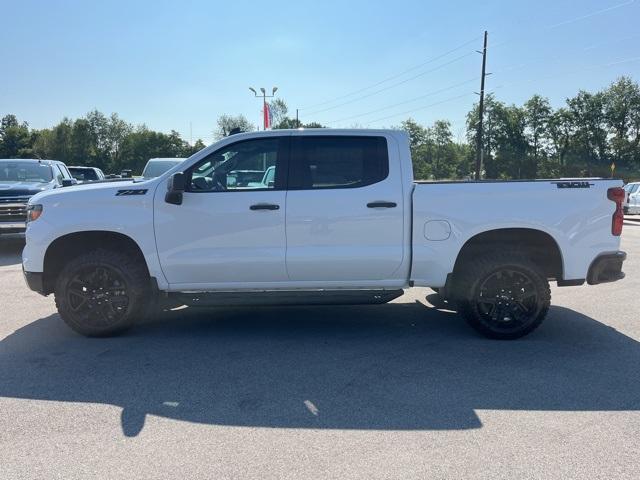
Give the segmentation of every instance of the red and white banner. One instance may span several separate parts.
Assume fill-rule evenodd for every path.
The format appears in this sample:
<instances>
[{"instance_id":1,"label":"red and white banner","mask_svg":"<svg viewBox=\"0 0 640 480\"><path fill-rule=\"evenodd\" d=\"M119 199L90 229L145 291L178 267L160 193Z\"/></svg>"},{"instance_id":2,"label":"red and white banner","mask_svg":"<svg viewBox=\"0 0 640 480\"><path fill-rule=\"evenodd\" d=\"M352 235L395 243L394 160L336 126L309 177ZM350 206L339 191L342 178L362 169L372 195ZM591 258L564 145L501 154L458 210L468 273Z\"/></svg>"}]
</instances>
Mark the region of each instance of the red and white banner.
<instances>
[{"instance_id":1,"label":"red and white banner","mask_svg":"<svg viewBox=\"0 0 640 480\"><path fill-rule=\"evenodd\" d=\"M271 127L271 113L269 104L266 102L264 102L263 115L263 122L264 130L270 129Z\"/></svg>"}]
</instances>

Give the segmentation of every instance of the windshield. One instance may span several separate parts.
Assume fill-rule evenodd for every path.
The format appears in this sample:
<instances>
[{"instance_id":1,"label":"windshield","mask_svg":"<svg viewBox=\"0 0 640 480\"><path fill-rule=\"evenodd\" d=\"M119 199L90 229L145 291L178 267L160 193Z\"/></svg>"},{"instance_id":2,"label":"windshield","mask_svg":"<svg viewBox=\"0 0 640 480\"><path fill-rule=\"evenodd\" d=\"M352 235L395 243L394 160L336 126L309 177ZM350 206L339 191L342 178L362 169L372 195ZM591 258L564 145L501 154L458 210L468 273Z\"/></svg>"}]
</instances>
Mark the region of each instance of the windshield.
<instances>
[{"instance_id":1,"label":"windshield","mask_svg":"<svg viewBox=\"0 0 640 480\"><path fill-rule=\"evenodd\" d=\"M152 178L157 177L163 174L172 168L176 165L182 162L182 160L178 160L174 161L154 161L147 163L142 175L145 178Z\"/></svg>"},{"instance_id":2,"label":"windshield","mask_svg":"<svg viewBox=\"0 0 640 480\"><path fill-rule=\"evenodd\" d=\"M47 183L53 180L51 166L34 162L22 162L0 161L0 182L5 182L9 181L22 182Z\"/></svg>"}]
</instances>

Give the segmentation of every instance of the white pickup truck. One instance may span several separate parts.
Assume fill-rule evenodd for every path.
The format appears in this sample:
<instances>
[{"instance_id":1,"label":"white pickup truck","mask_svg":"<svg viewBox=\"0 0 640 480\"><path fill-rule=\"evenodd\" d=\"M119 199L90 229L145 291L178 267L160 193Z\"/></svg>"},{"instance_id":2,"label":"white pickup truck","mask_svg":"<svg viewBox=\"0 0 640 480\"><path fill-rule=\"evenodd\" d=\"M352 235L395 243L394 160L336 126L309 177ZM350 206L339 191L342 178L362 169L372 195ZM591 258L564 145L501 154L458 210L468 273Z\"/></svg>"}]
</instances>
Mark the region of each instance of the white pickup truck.
<instances>
[{"instance_id":1,"label":"white pickup truck","mask_svg":"<svg viewBox=\"0 0 640 480\"><path fill-rule=\"evenodd\" d=\"M621 180L588 179L419 183L413 180L408 136L397 130L278 130L234 135L204 149L156 179L89 185L40 193L30 200L23 269L29 288L45 295L54 293L59 314L70 327L84 335L101 336L122 332L161 300L173 305L358 304L389 302L411 286L430 286L451 302L475 329L491 338L510 339L528 334L542 322L550 303L549 280L564 286L609 282L623 278L622 267L626 254L619 251L624 193ZM273 182L238 182L238 172L267 172L273 166Z\"/></svg>"}]
</instances>

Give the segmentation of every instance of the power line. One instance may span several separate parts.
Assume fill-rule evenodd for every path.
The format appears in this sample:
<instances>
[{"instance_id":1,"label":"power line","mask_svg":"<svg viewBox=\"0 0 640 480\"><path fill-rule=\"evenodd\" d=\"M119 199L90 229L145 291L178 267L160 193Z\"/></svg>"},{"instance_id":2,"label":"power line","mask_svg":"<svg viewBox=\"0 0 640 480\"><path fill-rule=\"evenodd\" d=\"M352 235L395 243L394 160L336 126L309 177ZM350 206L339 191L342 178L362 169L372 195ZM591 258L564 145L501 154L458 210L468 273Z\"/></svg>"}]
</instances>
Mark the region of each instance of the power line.
<instances>
[{"instance_id":1,"label":"power line","mask_svg":"<svg viewBox=\"0 0 640 480\"><path fill-rule=\"evenodd\" d=\"M413 109L402 112L397 113L384 117L369 121L366 125L367 125L391 118L412 113L416 111L423 110L431 107L450 102L455 100L473 95L472 93L467 93L453 97L437 102L427 105Z\"/></svg>"},{"instance_id":2,"label":"power line","mask_svg":"<svg viewBox=\"0 0 640 480\"><path fill-rule=\"evenodd\" d=\"M434 68L418 74L401 81L370 93L345 102L319 110L308 112L307 115L314 115L346 105L347 105L372 96L403 84L425 75L431 73L460 60L474 54L476 52L469 52L442 64Z\"/></svg>"},{"instance_id":3,"label":"power line","mask_svg":"<svg viewBox=\"0 0 640 480\"><path fill-rule=\"evenodd\" d=\"M556 28L578 22L582 20L603 14L621 8L634 4L636 0L630 0L626 2L578 16L553 24L548 25L543 27L539 27L535 30L529 32L536 35L539 30L552 30ZM525 42L527 38L520 35L517 39L507 40L500 42L488 47L489 50L498 48L508 44Z\"/></svg>"},{"instance_id":4,"label":"power line","mask_svg":"<svg viewBox=\"0 0 640 480\"><path fill-rule=\"evenodd\" d=\"M526 81L506 83L494 87L494 89L505 88L536 82L542 79L554 78L559 76L582 72L588 70L598 69L610 67L622 64L640 61L640 56L637 56L614 61L602 64L595 64L567 71L526 80Z\"/></svg>"},{"instance_id":5,"label":"power line","mask_svg":"<svg viewBox=\"0 0 640 480\"><path fill-rule=\"evenodd\" d=\"M383 84L389 81L394 80L412 71L416 70L447 56L450 54L459 50L481 38L480 35L446 52L407 69L397 74L393 75L366 87L357 90L335 98L311 105L305 106L298 109L301 110L307 110L326 105L349 97L365 91Z\"/></svg>"},{"instance_id":6,"label":"power line","mask_svg":"<svg viewBox=\"0 0 640 480\"><path fill-rule=\"evenodd\" d=\"M482 54L481 86L480 92L479 107L478 111L479 111L477 134L477 151L476 166L475 179L480 181L483 156L483 143L482 145L483 127L484 101L486 72L486 64L487 44L488 34L486 30L484 33L484 40Z\"/></svg>"},{"instance_id":7,"label":"power line","mask_svg":"<svg viewBox=\"0 0 640 480\"><path fill-rule=\"evenodd\" d=\"M476 81L478 77L475 77L456 84L412 98L405 101L400 102L360 114L347 117L337 120L324 123L332 124L339 123L344 121L369 115L375 113L393 108L398 106L403 105L444 92L461 86Z\"/></svg>"},{"instance_id":8,"label":"power line","mask_svg":"<svg viewBox=\"0 0 640 480\"><path fill-rule=\"evenodd\" d=\"M546 27L546 29L553 29L562 26L577 22L581 20L585 19L605 13L620 8L633 4L636 0L629 0L629 1L609 7L596 11L570 19Z\"/></svg>"}]
</instances>

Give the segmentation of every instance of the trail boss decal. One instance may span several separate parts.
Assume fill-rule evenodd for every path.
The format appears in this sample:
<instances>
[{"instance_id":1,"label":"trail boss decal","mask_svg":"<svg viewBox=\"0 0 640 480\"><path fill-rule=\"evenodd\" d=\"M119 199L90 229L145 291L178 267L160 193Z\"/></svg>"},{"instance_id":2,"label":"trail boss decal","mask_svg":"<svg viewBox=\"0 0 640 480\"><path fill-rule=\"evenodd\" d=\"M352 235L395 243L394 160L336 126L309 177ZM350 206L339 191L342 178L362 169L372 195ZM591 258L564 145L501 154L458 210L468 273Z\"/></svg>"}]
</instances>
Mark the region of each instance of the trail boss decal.
<instances>
[{"instance_id":1,"label":"trail boss decal","mask_svg":"<svg viewBox=\"0 0 640 480\"><path fill-rule=\"evenodd\" d=\"M118 190L116 194L116 196L121 196L140 195L144 195L147 193L148 189L126 189L124 190Z\"/></svg>"},{"instance_id":2,"label":"trail boss decal","mask_svg":"<svg viewBox=\"0 0 640 480\"><path fill-rule=\"evenodd\" d=\"M562 188L589 188L594 185L594 184L587 181L560 181L558 182L551 182L555 184L556 184L557 188L561 189Z\"/></svg>"}]
</instances>

